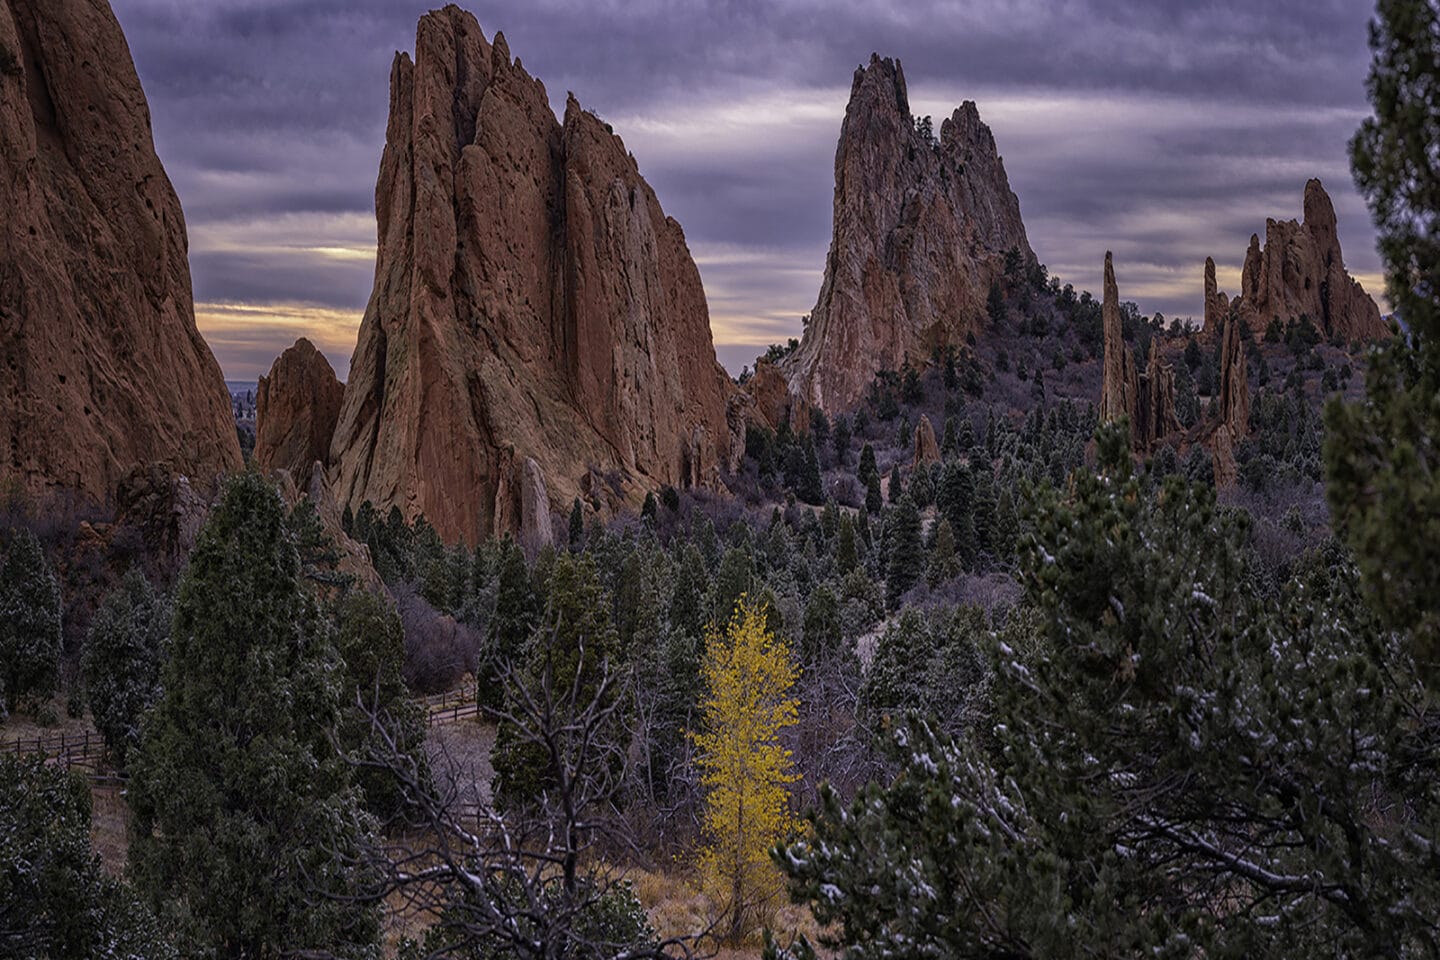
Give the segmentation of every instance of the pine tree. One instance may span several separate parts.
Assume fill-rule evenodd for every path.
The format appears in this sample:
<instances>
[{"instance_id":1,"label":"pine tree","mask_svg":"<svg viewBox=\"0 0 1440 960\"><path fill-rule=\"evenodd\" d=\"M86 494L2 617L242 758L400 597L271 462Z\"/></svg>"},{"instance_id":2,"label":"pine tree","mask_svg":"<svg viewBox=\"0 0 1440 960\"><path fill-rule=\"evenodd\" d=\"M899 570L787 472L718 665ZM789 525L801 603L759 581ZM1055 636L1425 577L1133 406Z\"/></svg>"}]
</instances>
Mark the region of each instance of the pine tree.
<instances>
[{"instance_id":1,"label":"pine tree","mask_svg":"<svg viewBox=\"0 0 1440 960\"><path fill-rule=\"evenodd\" d=\"M852 432L850 419L843 415L839 415L834 422L831 439L836 458L837 465L843 469L847 463L849 450L852 442Z\"/></svg>"},{"instance_id":2,"label":"pine tree","mask_svg":"<svg viewBox=\"0 0 1440 960\"><path fill-rule=\"evenodd\" d=\"M138 569L132 569L115 589L105 597L92 620L86 640L82 664L87 697L95 723L113 763L123 769L129 751L139 740L141 719L160 696L166 639L170 631L171 610L167 598L156 592Z\"/></svg>"},{"instance_id":3,"label":"pine tree","mask_svg":"<svg viewBox=\"0 0 1440 960\"><path fill-rule=\"evenodd\" d=\"M833 590L827 585L822 584L810 594L805 610L802 634L801 655L804 662L813 662L834 653L840 646L843 627L841 622L839 602Z\"/></svg>"},{"instance_id":4,"label":"pine tree","mask_svg":"<svg viewBox=\"0 0 1440 960\"><path fill-rule=\"evenodd\" d=\"M79 774L68 772L37 757L0 756L0 890L0 957L45 960L96 958L167 960L180 956L169 936L126 884L108 875L91 848L92 803L90 786Z\"/></svg>"},{"instance_id":5,"label":"pine tree","mask_svg":"<svg viewBox=\"0 0 1440 960\"><path fill-rule=\"evenodd\" d=\"M892 468L889 479L888 494L889 503L894 504L898 503L905 493L905 488L902 479L900 467L898 462L892 466Z\"/></svg>"},{"instance_id":6,"label":"pine tree","mask_svg":"<svg viewBox=\"0 0 1440 960\"><path fill-rule=\"evenodd\" d=\"M913 500L907 496L903 496L895 508L887 524L889 543L886 584L887 590L887 603L892 610L899 608L901 598L918 582L924 570L924 552L921 540L921 521Z\"/></svg>"},{"instance_id":7,"label":"pine tree","mask_svg":"<svg viewBox=\"0 0 1440 960\"><path fill-rule=\"evenodd\" d=\"M873 473L866 484L866 495L864 508L869 512L878 514L882 511L884 506L882 488L878 473Z\"/></svg>"},{"instance_id":8,"label":"pine tree","mask_svg":"<svg viewBox=\"0 0 1440 960\"><path fill-rule=\"evenodd\" d=\"M870 486L872 478L878 483L879 473L875 454L872 446L867 442L862 448L857 476L861 483Z\"/></svg>"},{"instance_id":9,"label":"pine tree","mask_svg":"<svg viewBox=\"0 0 1440 960\"><path fill-rule=\"evenodd\" d=\"M1364 123L1351 145L1353 171L1374 215L1391 300L1406 325L1408 336L1397 336L1371 349L1365 401L1348 405L1334 398L1326 408L1324 449L1328 500L1337 530L1354 551L1367 590L1390 627L1406 631L1419 667L1432 682L1440 677L1440 540L1434 533L1440 510L1440 480L1433 451L1440 438L1440 414L1434 399L1440 392L1440 245L1434 226L1440 215L1440 176L1433 158L1440 149L1440 132L1434 123L1436 90L1440 80L1440 11L1424 0L1380 0L1371 33L1373 58L1368 87L1376 115Z\"/></svg>"},{"instance_id":10,"label":"pine tree","mask_svg":"<svg viewBox=\"0 0 1440 960\"><path fill-rule=\"evenodd\" d=\"M841 518L835 555L836 565L838 571L842 577L850 573L856 566L858 562L858 552L856 542L855 526L846 514Z\"/></svg>"},{"instance_id":11,"label":"pine tree","mask_svg":"<svg viewBox=\"0 0 1440 960\"><path fill-rule=\"evenodd\" d=\"M960 565L957 555L955 533L948 520L942 517L936 524L929 560L927 575L929 585L933 588L948 580L952 579L960 573Z\"/></svg>"},{"instance_id":12,"label":"pine tree","mask_svg":"<svg viewBox=\"0 0 1440 960\"><path fill-rule=\"evenodd\" d=\"M58 583L45 557L41 543L31 531L22 528L13 535L0 563L0 687L12 709L18 699L48 700L56 691L62 642L61 627L61 597Z\"/></svg>"},{"instance_id":13,"label":"pine tree","mask_svg":"<svg viewBox=\"0 0 1440 960\"><path fill-rule=\"evenodd\" d=\"M593 704L604 671L618 669L620 641L610 614L610 604L592 557L564 554L557 557L548 580L548 603L543 616L515 662L511 663L512 682L532 687L546 681L555 689L576 692L575 704ZM499 724L493 755L495 797L501 805L515 809L533 803L557 775L541 745L519 736L515 725L504 720Z\"/></svg>"},{"instance_id":14,"label":"pine tree","mask_svg":"<svg viewBox=\"0 0 1440 960\"><path fill-rule=\"evenodd\" d=\"M703 730L693 735L706 796L703 823L706 844L701 855L701 870L707 886L725 910L727 940L735 945L755 925L766 921L782 890L782 878L769 857L769 850L788 835L792 824L788 786L796 780L789 751L780 743L783 732L797 722L799 704L789 695L798 675L786 641L766 628L768 611L742 599L726 629L709 634L702 670L706 691L700 706Z\"/></svg>"},{"instance_id":15,"label":"pine tree","mask_svg":"<svg viewBox=\"0 0 1440 960\"><path fill-rule=\"evenodd\" d=\"M418 705L411 699L402 676L404 660L404 630L398 614L391 604L366 590L350 592L339 604L336 620L336 644L343 666L338 741L342 749L362 763L354 776L369 810L384 820L399 814L404 798L396 781L384 771L363 762L393 750L407 756L421 772L426 766L424 747L426 720Z\"/></svg>"},{"instance_id":16,"label":"pine tree","mask_svg":"<svg viewBox=\"0 0 1440 960\"><path fill-rule=\"evenodd\" d=\"M163 695L146 718L131 764L132 864L141 888L167 921L175 922L195 952L215 951L219 956L266 958L297 950L326 949L340 956L364 956L372 950L379 933L377 912L353 898L366 877L349 868L370 828L351 786L350 769L331 744L331 734L339 723L339 665L327 624L302 584L299 559L279 493L256 473L233 477L201 533L176 596L169 657L163 672Z\"/></svg>"},{"instance_id":17,"label":"pine tree","mask_svg":"<svg viewBox=\"0 0 1440 960\"><path fill-rule=\"evenodd\" d=\"M576 497L573 503L568 522L568 542L572 551L580 549L583 543L584 535L584 511L580 499Z\"/></svg>"}]
</instances>

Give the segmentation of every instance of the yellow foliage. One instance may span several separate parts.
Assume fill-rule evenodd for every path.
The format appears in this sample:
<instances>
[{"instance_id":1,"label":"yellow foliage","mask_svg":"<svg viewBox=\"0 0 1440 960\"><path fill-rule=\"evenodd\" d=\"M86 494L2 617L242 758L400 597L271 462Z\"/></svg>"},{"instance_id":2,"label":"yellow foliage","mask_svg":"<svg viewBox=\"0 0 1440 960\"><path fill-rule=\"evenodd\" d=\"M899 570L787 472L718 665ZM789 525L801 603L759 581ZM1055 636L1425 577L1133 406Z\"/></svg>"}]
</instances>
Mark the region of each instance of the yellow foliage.
<instances>
[{"instance_id":1,"label":"yellow foliage","mask_svg":"<svg viewBox=\"0 0 1440 960\"><path fill-rule=\"evenodd\" d=\"M795 824L787 786L799 778L793 771L790 753L779 742L781 731L797 722L798 702L789 695L798 675L788 644L768 629L765 607L742 598L727 629L710 628L702 670L707 692L700 705L705 731L691 736L698 750L706 801L703 822L707 843L701 854L701 870L708 891L729 918L727 939L735 943L772 908L783 888L783 878L768 856L770 848L785 839Z\"/></svg>"}]
</instances>

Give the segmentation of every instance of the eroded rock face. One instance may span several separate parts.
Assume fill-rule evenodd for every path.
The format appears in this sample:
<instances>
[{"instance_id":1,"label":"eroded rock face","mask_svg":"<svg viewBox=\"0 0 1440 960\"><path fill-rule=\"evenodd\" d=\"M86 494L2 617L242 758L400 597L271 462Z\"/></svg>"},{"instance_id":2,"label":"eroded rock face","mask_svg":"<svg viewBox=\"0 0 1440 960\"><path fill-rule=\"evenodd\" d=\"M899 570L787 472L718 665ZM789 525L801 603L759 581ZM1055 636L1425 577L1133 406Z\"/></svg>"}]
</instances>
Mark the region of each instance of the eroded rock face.
<instances>
[{"instance_id":1,"label":"eroded rock face","mask_svg":"<svg viewBox=\"0 0 1440 960\"><path fill-rule=\"evenodd\" d=\"M820 408L833 413L856 403L879 370L900 370L906 361L924 365L936 347L961 346L966 335L984 327L988 288L1002 274L1005 252L1015 247L1026 258L1033 257L1013 192L989 127L981 122L974 102L965 102L940 124L938 143L918 130L912 118L903 71L898 61L876 57L856 72L836 154L833 234L823 284L799 351L785 363L790 387Z\"/></svg>"},{"instance_id":2,"label":"eroded rock face","mask_svg":"<svg viewBox=\"0 0 1440 960\"><path fill-rule=\"evenodd\" d=\"M1124 339L1117 284L1115 279L1112 254L1107 250L1104 263L1102 318L1103 350L1101 418L1107 422L1125 416L1130 417L1133 428L1137 389L1135 367L1132 352Z\"/></svg>"},{"instance_id":3,"label":"eroded rock face","mask_svg":"<svg viewBox=\"0 0 1440 960\"><path fill-rule=\"evenodd\" d=\"M184 214L152 144L149 109L121 29L105 0L0 0L0 46L15 66L0 73L0 331L0 475L16 476L31 493L65 490L102 504L114 502L120 480L137 466L166 460L173 470L207 487L214 476L242 465L223 374L195 325Z\"/></svg>"},{"instance_id":4,"label":"eroded rock face","mask_svg":"<svg viewBox=\"0 0 1440 960\"><path fill-rule=\"evenodd\" d=\"M702 461L719 464L731 457L727 407L732 385L715 358L703 289L679 224L666 216L619 138L571 97L561 124L552 113L544 86L511 57L502 34L489 43L472 16L451 5L420 20L415 59L399 54L393 67L390 117L377 191L379 242L376 285L360 333L330 455L339 499L355 508L368 499L383 510L394 504L410 519L423 513L445 539L472 542L491 532L518 531L519 518L506 510L516 465L534 459L553 503L568 506L594 472L618 472L637 505L645 489L684 482L700 441Z\"/></svg>"},{"instance_id":5,"label":"eroded rock face","mask_svg":"<svg viewBox=\"0 0 1440 960\"><path fill-rule=\"evenodd\" d=\"M1226 323L1221 352L1221 360L1218 421L1213 427L1212 446L1216 484L1224 487L1234 482L1237 476L1236 451L1249 430L1250 401L1245 346L1240 330L1240 321L1236 318Z\"/></svg>"},{"instance_id":6,"label":"eroded rock face","mask_svg":"<svg viewBox=\"0 0 1440 960\"><path fill-rule=\"evenodd\" d=\"M754 400L750 414L751 420L774 431L786 424L797 433L805 433L810 429L811 407L804 396L791 391L784 375L776 365L761 358L756 363L754 374L743 388Z\"/></svg>"},{"instance_id":7,"label":"eroded rock face","mask_svg":"<svg viewBox=\"0 0 1440 960\"><path fill-rule=\"evenodd\" d=\"M1207 256L1204 274L1204 289L1205 295L1203 327L1201 333L1203 338L1212 342L1214 338L1219 336L1230 311L1230 305L1227 295L1218 290L1214 259Z\"/></svg>"},{"instance_id":8,"label":"eroded rock face","mask_svg":"<svg viewBox=\"0 0 1440 960\"><path fill-rule=\"evenodd\" d=\"M1105 260L1102 311L1103 347L1103 367L1101 417L1107 421L1128 417L1132 445L1140 452L1149 451L1162 441L1180 432L1181 427L1175 405L1174 371L1170 365L1162 361L1159 341L1152 341L1145 373L1139 373L1132 350L1124 339L1120 303L1111 254L1107 252Z\"/></svg>"},{"instance_id":9,"label":"eroded rock face","mask_svg":"<svg viewBox=\"0 0 1440 960\"><path fill-rule=\"evenodd\" d=\"M912 461L912 467L925 463L935 463L940 461L941 455L934 428L927 415L922 415L915 429L914 438L914 455Z\"/></svg>"},{"instance_id":10,"label":"eroded rock face","mask_svg":"<svg viewBox=\"0 0 1440 960\"><path fill-rule=\"evenodd\" d=\"M308 476L312 464L327 460L344 392L329 362L308 339L301 338L275 361L268 376L259 378L256 399L256 430L255 463L266 473L283 468L296 478Z\"/></svg>"},{"instance_id":11,"label":"eroded rock face","mask_svg":"<svg viewBox=\"0 0 1440 960\"><path fill-rule=\"evenodd\" d=\"M1386 337L1390 333L1375 302L1346 271L1338 238L1334 207L1320 180L1311 178L1304 190L1304 222L1267 220L1264 247L1258 235L1252 235L1243 266L1241 292L1232 305L1258 338L1273 319L1278 319L1282 325L1306 315L1325 336L1348 342ZM1211 331L1210 306L1211 272L1207 266L1206 331Z\"/></svg>"}]
</instances>

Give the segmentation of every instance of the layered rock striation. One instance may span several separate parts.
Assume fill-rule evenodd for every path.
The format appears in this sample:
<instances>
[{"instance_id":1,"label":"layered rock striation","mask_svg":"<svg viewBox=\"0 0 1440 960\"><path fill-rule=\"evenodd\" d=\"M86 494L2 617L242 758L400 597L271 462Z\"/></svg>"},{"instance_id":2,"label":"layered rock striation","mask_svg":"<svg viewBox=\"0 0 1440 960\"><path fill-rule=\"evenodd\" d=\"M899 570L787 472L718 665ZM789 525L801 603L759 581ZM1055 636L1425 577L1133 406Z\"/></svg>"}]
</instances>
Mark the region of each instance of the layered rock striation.
<instances>
[{"instance_id":1,"label":"layered rock striation","mask_svg":"<svg viewBox=\"0 0 1440 960\"><path fill-rule=\"evenodd\" d=\"M529 496L542 487L550 505L567 505L575 498L634 500L659 484L716 483L720 465L731 462L730 381L716 360L701 281L678 223L666 216L618 136L570 97L561 122L552 112L544 85L512 58L503 34L488 42L473 17L451 5L420 20L414 59L398 54L392 70L390 118L377 189L379 241L375 287L360 332L330 453L334 485L343 504L398 505L408 518L424 514L445 539L473 542L489 533L517 529Z\"/></svg>"},{"instance_id":2,"label":"layered rock striation","mask_svg":"<svg viewBox=\"0 0 1440 960\"><path fill-rule=\"evenodd\" d=\"M1319 179L1310 179L1304 188L1303 222L1267 220L1264 247L1258 235L1252 235L1244 262L1241 291L1229 306L1245 320L1254 336L1260 336L1274 319L1283 325L1307 316L1327 338L1350 342L1388 337L1389 330L1375 302L1347 272L1338 238L1337 221L1333 204ZM1218 335L1225 315L1217 309L1212 322L1212 300L1217 307L1226 305L1223 294L1212 294L1213 266L1207 261L1205 331Z\"/></svg>"},{"instance_id":3,"label":"layered rock striation","mask_svg":"<svg viewBox=\"0 0 1440 960\"><path fill-rule=\"evenodd\" d=\"M785 364L790 387L818 408L833 412L857 403L877 372L927 362L935 349L962 344L967 334L983 329L989 286L1003 274L1005 252L1014 249L1033 259L1019 210L990 129L981 121L974 102L965 102L941 123L937 141L912 118L902 65L877 56L856 71L836 154L833 235L820 294L798 351Z\"/></svg>"},{"instance_id":4,"label":"layered rock striation","mask_svg":"<svg viewBox=\"0 0 1440 960\"><path fill-rule=\"evenodd\" d=\"M344 385L337 379L329 362L308 339L301 338L276 360L268 376L259 378L256 396L256 429L255 462L263 472L285 469L298 482L309 476L314 463L327 461L344 393Z\"/></svg>"},{"instance_id":5,"label":"layered rock striation","mask_svg":"<svg viewBox=\"0 0 1440 960\"><path fill-rule=\"evenodd\" d=\"M16 477L30 493L66 491L95 502L114 504L120 482L132 469L161 461L200 484L242 464L236 431L221 371L195 324L184 217L177 197L153 147L149 110L124 34L105 0L0 0L0 303L0 476Z\"/></svg>"}]
</instances>

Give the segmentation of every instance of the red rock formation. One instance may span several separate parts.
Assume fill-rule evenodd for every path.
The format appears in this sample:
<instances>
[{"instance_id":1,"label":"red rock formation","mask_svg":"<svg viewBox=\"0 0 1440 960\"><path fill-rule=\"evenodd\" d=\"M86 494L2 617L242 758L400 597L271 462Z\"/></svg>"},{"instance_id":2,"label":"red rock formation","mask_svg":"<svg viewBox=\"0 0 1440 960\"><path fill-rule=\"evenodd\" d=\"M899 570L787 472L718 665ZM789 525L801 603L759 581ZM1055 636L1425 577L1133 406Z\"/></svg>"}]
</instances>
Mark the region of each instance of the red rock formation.
<instances>
[{"instance_id":1,"label":"red rock formation","mask_svg":"<svg viewBox=\"0 0 1440 960\"><path fill-rule=\"evenodd\" d=\"M941 461L941 454L933 425L927 415L922 415L915 429L914 438L914 453L912 461L912 467L925 463L935 463Z\"/></svg>"},{"instance_id":2,"label":"red rock formation","mask_svg":"<svg viewBox=\"0 0 1440 960\"><path fill-rule=\"evenodd\" d=\"M113 502L120 479L137 466L166 460L175 471L207 484L218 474L242 465L235 427L221 371L195 324L183 213L153 146L148 106L120 27L105 0L0 0L0 45L15 69L0 71L0 379L0 475L16 476L31 493L63 488L95 501Z\"/></svg>"},{"instance_id":3,"label":"red rock formation","mask_svg":"<svg viewBox=\"0 0 1440 960\"><path fill-rule=\"evenodd\" d=\"M1128 418L1133 446L1143 453L1181 430L1175 406L1174 372L1172 367L1161 360L1161 345L1156 339L1152 341L1145 374L1138 373L1133 353L1123 337L1123 327L1111 253L1106 252L1102 312L1104 349L1101 409L1102 420L1114 420L1123 416Z\"/></svg>"},{"instance_id":4,"label":"red rock formation","mask_svg":"<svg viewBox=\"0 0 1440 960\"><path fill-rule=\"evenodd\" d=\"M1112 254L1107 250L1104 265L1102 316L1103 348L1102 394L1100 413L1102 420L1109 421L1125 416L1130 417L1133 430L1138 391L1137 377L1132 352L1124 339L1117 286L1113 266Z\"/></svg>"},{"instance_id":5,"label":"red rock formation","mask_svg":"<svg viewBox=\"0 0 1440 960\"><path fill-rule=\"evenodd\" d=\"M301 338L275 361L268 377L259 378L256 399L256 441L254 460L263 472L285 469L297 480L308 475L313 463L327 461L344 391L327 359L306 338Z\"/></svg>"},{"instance_id":6,"label":"red rock formation","mask_svg":"<svg viewBox=\"0 0 1440 960\"><path fill-rule=\"evenodd\" d=\"M1232 305L1246 321L1254 337L1260 337L1272 320L1278 319L1282 325L1306 315L1326 337L1349 342L1386 337L1390 332L1373 299L1346 272L1338 237L1334 207L1320 180L1311 178L1304 190L1304 222L1267 220L1264 248L1257 234L1252 236L1243 267L1241 292ZM1210 275L1207 271L1207 298L1206 331L1210 331Z\"/></svg>"},{"instance_id":7,"label":"red rock formation","mask_svg":"<svg viewBox=\"0 0 1440 960\"><path fill-rule=\"evenodd\" d=\"M1201 333L1202 338L1208 341L1212 341L1221 334L1225 321L1229 314L1230 304L1227 295L1217 289L1215 264L1213 258L1207 257L1205 265L1204 280L1205 301L1203 327Z\"/></svg>"},{"instance_id":8,"label":"red rock formation","mask_svg":"<svg viewBox=\"0 0 1440 960\"><path fill-rule=\"evenodd\" d=\"M376 283L359 337L330 456L339 498L354 507L369 499L383 510L397 504L409 519L423 513L446 540L473 541L492 531L517 529L519 519L507 504L527 460L534 460L554 504L568 506L595 471L617 471L636 504L645 489L696 479L693 464L728 461L731 432L726 416L731 384L715 358L703 288L678 223L666 217L619 138L571 97L561 125L550 109L545 87L512 58L502 34L490 45L471 15L452 5L420 19L414 61L402 53L394 62L389 126L377 191L379 238Z\"/></svg>"},{"instance_id":9,"label":"red rock formation","mask_svg":"<svg viewBox=\"0 0 1440 960\"><path fill-rule=\"evenodd\" d=\"M899 62L873 56L868 67L857 69L836 153L833 237L821 290L799 350L785 364L791 387L819 408L834 412L858 402L878 370L900 370L906 361L923 366L937 347L962 344L966 334L983 329L989 287L1003 272L1004 252L1013 248L1032 258L1019 210L992 135L972 102L965 102L940 127L938 144L917 129L910 112L904 75Z\"/></svg>"},{"instance_id":10,"label":"red rock formation","mask_svg":"<svg viewBox=\"0 0 1440 960\"><path fill-rule=\"evenodd\" d=\"M809 432L812 408L803 396L791 392L784 375L775 364L760 358L756 363L754 372L743 388L754 401L750 414L751 420L772 430L777 430L784 424L788 424L792 430L798 433Z\"/></svg>"}]
</instances>

